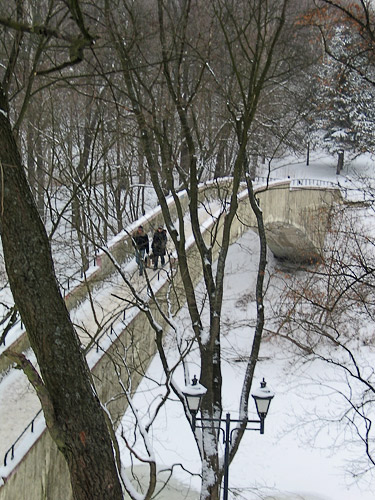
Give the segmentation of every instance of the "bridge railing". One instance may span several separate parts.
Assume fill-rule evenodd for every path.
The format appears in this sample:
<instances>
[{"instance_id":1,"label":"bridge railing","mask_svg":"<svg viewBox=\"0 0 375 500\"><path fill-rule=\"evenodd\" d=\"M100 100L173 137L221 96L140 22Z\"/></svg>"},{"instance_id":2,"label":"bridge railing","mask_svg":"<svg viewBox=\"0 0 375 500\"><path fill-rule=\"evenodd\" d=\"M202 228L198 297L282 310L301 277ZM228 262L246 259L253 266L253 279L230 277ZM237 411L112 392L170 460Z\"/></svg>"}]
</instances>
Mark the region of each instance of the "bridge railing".
<instances>
[{"instance_id":1,"label":"bridge railing","mask_svg":"<svg viewBox=\"0 0 375 500\"><path fill-rule=\"evenodd\" d=\"M299 178L297 179L288 177L284 178L278 177L272 177L259 176L254 179L253 182L256 185L265 185L275 183L289 183L291 188L313 187L322 188L329 188L338 189L340 188L337 182L312 178Z\"/></svg>"},{"instance_id":2,"label":"bridge railing","mask_svg":"<svg viewBox=\"0 0 375 500\"><path fill-rule=\"evenodd\" d=\"M337 182L330 181L326 180L316 179L311 179L304 178L300 179L291 179L290 183L290 187L292 188L299 187L297 188L305 187L330 188L337 189L339 188Z\"/></svg>"},{"instance_id":3,"label":"bridge railing","mask_svg":"<svg viewBox=\"0 0 375 500\"><path fill-rule=\"evenodd\" d=\"M117 316L115 320L102 333L99 338L95 340L86 353L88 356L90 352L104 350L100 343L106 337L111 338L116 331L116 327L120 325L124 326L128 309L124 308ZM131 244L131 233L141 223L145 226L145 222L153 227L161 222L159 213L154 213L152 217L144 216L140 219L132 224L124 234L123 238L119 240L121 244L126 239L129 246ZM62 288L62 292L65 298L66 296L65 290L73 289L82 285L87 286L87 282L91 277L93 273L93 269L87 273L87 279L84 272L77 271L67 280L67 284ZM17 446L26 434L28 430L34 431L34 423L41 411L40 410L17 438L6 452L4 458L4 467L9 461L14 459ZM101 268L102 264L103 253L102 255L95 255L93 262L93 267ZM19 326L23 329L22 321L19 319L13 327ZM214 186L218 183L216 181L204 185L209 188ZM133 251L127 255L129 261L134 255ZM224 185L228 184L228 179L224 179L220 184ZM157 280L159 281L160 274L157 272ZM24 329L23 333L26 338L26 333ZM110 244L108 249L111 250ZM185 197L188 200L187 194ZM71 285L74 281L74 286ZM155 218L153 223L153 217Z\"/></svg>"},{"instance_id":4,"label":"bridge railing","mask_svg":"<svg viewBox=\"0 0 375 500\"><path fill-rule=\"evenodd\" d=\"M15 449L17 445L26 434L29 430L32 434L34 431L35 421L42 412L42 409L40 409L35 416L13 443L6 452L4 456L3 463L5 468L7 466L8 462L9 454L10 456L10 460L13 460L15 456Z\"/></svg>"}]
</instances>

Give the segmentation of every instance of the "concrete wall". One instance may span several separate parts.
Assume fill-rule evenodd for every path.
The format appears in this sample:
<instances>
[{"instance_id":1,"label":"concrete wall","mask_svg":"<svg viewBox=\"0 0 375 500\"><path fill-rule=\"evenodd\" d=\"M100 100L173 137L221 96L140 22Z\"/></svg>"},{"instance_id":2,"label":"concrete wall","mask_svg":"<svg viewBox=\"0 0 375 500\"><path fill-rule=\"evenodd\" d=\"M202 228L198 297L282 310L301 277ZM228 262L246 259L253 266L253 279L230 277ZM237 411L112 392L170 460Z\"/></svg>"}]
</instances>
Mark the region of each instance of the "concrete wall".
<instances>
[{"instance_id":1,"label":"concrete wall","mask_svg":"<svg viewBox=\"0 0 375 500\"><path fill-rule=\"evenodd\" d=\"M324 189L311 187L299 189L290 189L290 182L275 184L269 190L257 193L260 200L260 206L263 212L268 246L276 257L288 259L292 261L301 262L319 259L322 253L326 231L329 224L330 212L333 204L342 203L342 199L340 191L336 189Z\"/></svg>"},{"instance_id":2,"label":"concrete wall","mask_svg":"<svg viewBox=\"0 0 375 500\"><path fill-rule=\"evenodd\" d=\"M134 391L155 352L154 332L144 314L139 312L121 333L117 333L117 337L107 352L93 367L92 372L101 401L111 401L108 406L115 423L119 422L126 409L127 404L113 366L114 362L120 368L123 381L127 385L127 372L123 366L122 360L126 351L127 366L132 374L132 386ZM0 489L0 500L72 500L68 470L64 460L45 430L15 469L5 478L5 483ZM319 209L318 204L329 207L322 192L289 192L289 186L268 192L258 193L266 225L271 225L279 221L284 217L287 223L306 230L309 221L308 210L314 212ZM254 218L246 196L240 204L238 212L239 216L234 219L231 234L231 243L235 241L250 227L255 227ZM201 266L195 264L199 258L197 247L193 245L187 250L188 260L195 285L201 278ZM180 298L184 297L181 275L177 269L173 284L175 292ZM167 280L157 293L158 302L165 305L169 284ZM125 255L123 240L118 245L117 259L120 260ZM210 241L214 226L210 225L204 235L206 242ZM160 314L153 308L156 320L164 328L166 324ZM222 234L223 219L221 217L216 240L220 241ZM219 251L219 244L213 246L213 258L216 259ZM105 263L105 273L110 273L110 263ZM302 201L306 203L309 209L301 210ZM173 299L172 293L172 301L176 309L179 301ZM151 221L155 225L160 222L156 217ZM299 214L293 213L299 207ZM321 241L316 235L312 238ZM333 200L332 194L327 199ZM321 221L327 221L322 216Z\"/></svg>"}]
</instances>

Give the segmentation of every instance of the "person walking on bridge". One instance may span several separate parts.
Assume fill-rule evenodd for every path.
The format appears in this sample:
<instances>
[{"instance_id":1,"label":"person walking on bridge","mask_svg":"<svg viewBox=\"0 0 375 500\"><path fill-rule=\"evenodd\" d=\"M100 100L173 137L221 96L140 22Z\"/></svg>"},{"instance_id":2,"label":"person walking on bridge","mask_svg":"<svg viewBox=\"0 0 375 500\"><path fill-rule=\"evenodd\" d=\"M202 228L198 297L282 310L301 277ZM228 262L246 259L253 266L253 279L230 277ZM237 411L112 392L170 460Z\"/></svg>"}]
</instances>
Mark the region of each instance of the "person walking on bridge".
<instances>
[{"instance_id":1,"label":"person walking on bridge","mask_svg":"<svg viewBox=\"0 0 375 500\"><path fill-rule=\"evenodd\" d=\"M152 248L154 263L153 269L156 270L158 267L158 260L160 256L161 264L163 267L165 264L166 245L167 241L167 237L166 230L160 225L154 234L152 244Z\"/></svg>"},{"instance_id":2,"label":"person walking on bridge","mask_svg":"<svg viewBox=\"0 0 375 500\"><path fill-rule=\"evenodd\" d=\"M134 232L132 237L133 241L133 245L135 248L135 256L139 271L139 275L141 276L143 275L144 265L145 253L149 254L149 240L148 236L144 231L143 226L139 226L137 230Z\"/></svg>"}]
</instances>

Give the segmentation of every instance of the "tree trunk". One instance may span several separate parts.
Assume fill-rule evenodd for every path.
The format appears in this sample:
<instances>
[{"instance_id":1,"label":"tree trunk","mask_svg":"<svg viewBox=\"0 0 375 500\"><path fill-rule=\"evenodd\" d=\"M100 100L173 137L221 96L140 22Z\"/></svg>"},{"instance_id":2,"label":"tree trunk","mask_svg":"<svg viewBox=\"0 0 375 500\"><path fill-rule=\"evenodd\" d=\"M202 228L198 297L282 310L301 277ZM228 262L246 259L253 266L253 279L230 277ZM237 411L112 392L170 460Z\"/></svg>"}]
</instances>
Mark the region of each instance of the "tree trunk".
<instances>
[{"instance_id":1,"label":"tree trunk","mask_svg":"<svg viewBox=\"0 0 375 500\"><path fill-rule=\"evenodd\" d=\"M27 158L27 172L29 184L34 194L36 190L36 171L34 145L35 147L35 136L31 119L28 122L26 130L26 136Z\"/></svg>"},{"instance_id":2,"label":"tree trunk","mask_svg":"<svg viewBox=\"0 0 375 500\"><path fill-rule=\"evenodd\" d=\"M257 171L258 161L258 156L254 154L250 156L250 166L249 164L250 169L249 173L251 181L255 180Z\"/></svg>"},{"instance_id":3,"label":"tree trunk","mask_svg":"<svg viewBox=\"0 0 375 500\"><path fill-rule=\"evenodd\" d=\"M336 174L339 175L343 167L344 163L344 152L345 151L342 150L338 151L338 160L337 165Z\"/></svg>"},{"instance_id":4,"label":"tree trunk","mask_svg":"<svg viewBox=\"0 0 375 500\"><path fill-rule=\"evenodd\" d=\"M138 162L138 169L139 183L141 186L139 189L139 195L141 200L140 203L140 211L143 216L145 213L145 190L144 186L147 180L146 169L144 162L144 157L143 146L141 141L139 145ZM139 214L139 203L137 203L137 214Z\"/></svg>"},{"instance_id":5,"label":"tree trunk","mask_svg":"<svg viewBox=\"0 0 375 500\"><path fill-rule=\"evenodd\" d=\"M36 166L36 201L38 210L40 217L44 220L44 195L45 173L45 164L44 157L48 155L43 155L42 137L38 135L36 143L36 153L37 157Z\"/></svg>"},{"instance_id":6,"label":"tree trunk","mask_svg":"<svg viewBox=\"0 0 375 500\"><path fill-rule=\"evenodd\" d=\"M310 141L308 141L307 146L306 164L308 167L310 163Z\"/></svg>"},{"instance_id":7,"label":"tree trunk","mask_svg":"<svg viewBox=\"0 0 375 500\"><path fill-rule=\"evenodd\" d=\"M14 299L27 330L31 345L36 355L42 378L38 392L51 436L66 459L69 468L74 500L122 500L122 489L118 476L111 441L104 414L97 396L88 367L80 349L80 343L69 317L64 301L59 291L55 277L49 242L27 182L20 155L9 123L7 100L0 85L0 146L1 176L0 193L1 197L0 226L6 267Z\"/></svg>"}]
</instances>

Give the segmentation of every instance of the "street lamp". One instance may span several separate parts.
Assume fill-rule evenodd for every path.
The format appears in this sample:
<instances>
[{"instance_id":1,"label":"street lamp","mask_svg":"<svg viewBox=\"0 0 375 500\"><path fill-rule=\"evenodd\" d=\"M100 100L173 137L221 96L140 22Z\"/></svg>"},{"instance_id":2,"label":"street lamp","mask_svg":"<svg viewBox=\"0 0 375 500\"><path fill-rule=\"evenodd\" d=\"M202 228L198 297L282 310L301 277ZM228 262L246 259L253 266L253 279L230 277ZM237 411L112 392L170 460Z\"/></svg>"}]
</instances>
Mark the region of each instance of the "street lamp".
<instances>
[{"instance_id":1,"label":"street lamp","mask_svg":"<svg viewBox=\"0 0 375 500\"><path fill-rule=\"evenodd\" d=\"M264 422L268 412L271 401L274 397L274 393L268 388L267 388L265 379L264 378L260 384L260 388L257 389L251 394L254 399L258 415L260 419L260 434L264 434Z\"/></svg>"},{"instance_id":2,"label":"street lamp","mask_svg":"<svg viewBox=\"0 0 375 500\"><path fill-rule=\"evenodd\" d=\"M218 422L218 429L223 430L223 442L225 446L224 451L224 473L223 496L223 500L228 500L229 478L229 447L231 443L231 439L232 433L230 429L230 424L243 422L240 420L231 418L228 412L225 419L217 418L197 418L196 416L199 410L202 396L207 392L207 389L199 383L195 375L190 386L185 386L183 393L186 399L187 405L192 415L192 428L195 432L197 421L204 423L207 422ZM259 388L252 393L259 418L259 420L247 420L247 424L259 424L259 428L252 428L246 427L245 430L258 430L260 434L264 434L264 421L267 415L271 401L275 394L267 387L264 377ZM220 426L225 422L225 430Z\"/></svg>"},{"instance_id":3,"label":"street lamp","mask_svg":"<svg viewBox=\"0 0 375 500\"><path fill-rule=\"evenodd\" d=\"M182 391L185 396L189 410L192 415L192 427L195 431L196 421L196 415L200 408L201 399L203 395L207 392L206 388L198 382L195 374L190 385L185 387L184 391Z\"/></svg>"}]
</instances>

